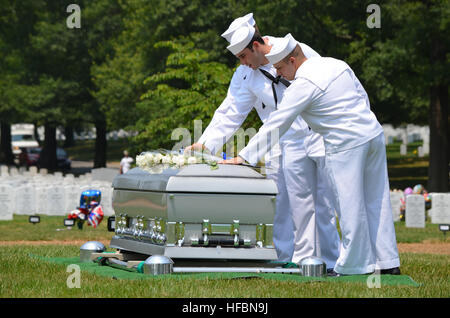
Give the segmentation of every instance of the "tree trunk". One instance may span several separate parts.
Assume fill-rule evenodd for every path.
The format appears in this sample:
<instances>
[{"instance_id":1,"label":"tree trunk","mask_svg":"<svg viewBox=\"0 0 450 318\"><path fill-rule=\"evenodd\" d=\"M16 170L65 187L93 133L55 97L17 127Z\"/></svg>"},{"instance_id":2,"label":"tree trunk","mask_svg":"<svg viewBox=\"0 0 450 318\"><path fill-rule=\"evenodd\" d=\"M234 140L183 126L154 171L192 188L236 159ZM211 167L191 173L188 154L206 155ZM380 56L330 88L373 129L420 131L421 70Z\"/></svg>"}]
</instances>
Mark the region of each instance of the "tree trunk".
<instances>
[{"instance_id":1,"label":"tree trunk","mask_svg":"<svg viewBox=\"0 0 450 318\"><path fill-rule=\"evenodd\" d=\"M74 145L74 130L72 126L66 126L64 129L65 138L64 147L64 148L69 147L75 146Z\"/></svg>"},{"instance_id":2,"label":"tree trunk","mask_svg":"<svg viewBox=\"0 0 450 318\"><path fill-rule=\"evenodd\" d=\"M95 122L96 132L95 149L94 168L106 167L106 162L107 158L106 153L107 148L106 129L106 122L104 121L97 121Z\"/></svg>"},{"instance_id":3,"label":"tree trunk","mask_svg":"<svg viewBox=\"0 0 450 318\"><path fill-rule=\"evenodd\" d=\"M46 123L44 127L45 127L45 131L44 144L39 159L38 164L40 168L45 168L52 171L57 169L57 158L56 151L57 147L56 132L56 126Z\"/></svg>"},{"instance_id":4,"label":"tree trunk","mask_svg":"<svg viewBox=\"0 0 450 318\"><path fill-rule=\"evenodd\" d=\"M34 125L34 133L36 140L37 141L40 146L42 141L41 142L40 137L38 131L38 127L37 123L32 124Z\"/></svg>"},{"instance_id":5,"label":"tree trunk","mask_svg":"<svg viewBox=\"0 0 450 318\"><path fill-rule=\"evenodd\" d=\"M449 172L448 127L448 85L431 86L430 99L430 154L428 174L428 181L427 190L430 192L449 192Z\"/></svg>"},{"instance_id":6,"label":"tree trunk","mask_svg":"<svg viewBox=\"0 0 450 318\"><path fill-rule=\"evenodd\" d=\"M1 134L0 145L0 163L3 163L7 165L14 165L14 156L12 151L11 138L11 125L5 122L0 122L1 129L0 136Z\"/></svg>"},{"instance_id":7,"label":"tree trunk","mask_svg":"<svg viewBox=\"0 0 450 318\"><path fill-rule=\"evenodd\" d=\"M447 76L443 75L439 72L433 71L432 75L434 80L430 88L430 115L429 119L430 133L430 154L428 174L428 181L427 190L430 192L449 192L449 165L448 132L448 106L448 89L449 89ZM430 61L431 65L437 68L445 64L447 57L447 50L440 33L436 31L432 31L430 36L431 40L430 53Z\"/></svg>"}]
</instances>

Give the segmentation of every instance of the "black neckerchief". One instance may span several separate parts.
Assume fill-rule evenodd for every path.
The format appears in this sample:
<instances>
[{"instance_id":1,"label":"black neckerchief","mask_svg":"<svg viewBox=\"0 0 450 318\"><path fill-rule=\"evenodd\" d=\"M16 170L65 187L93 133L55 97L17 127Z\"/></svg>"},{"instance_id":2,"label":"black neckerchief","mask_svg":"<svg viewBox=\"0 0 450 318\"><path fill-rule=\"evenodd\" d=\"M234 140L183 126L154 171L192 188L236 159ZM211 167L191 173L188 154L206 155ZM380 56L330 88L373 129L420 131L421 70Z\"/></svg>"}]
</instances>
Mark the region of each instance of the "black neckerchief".
<instances>
[{"instance_id":1,"label":"black neckerchief","mask_svg":"<svg viewBox=\"0 0 450 318\"><path fill-rule=\"evenodd\" d=\"M274 97L275 103L275 109L277 109L277 96L275 86L275 84L277 84L281 82L283 84L287 87L291 84L290 82L280 76L274 77L273 75L266 71L262 69L259 69L265 77L266 76L272 83L272 89Z\"/></svg>"}]
</instances>

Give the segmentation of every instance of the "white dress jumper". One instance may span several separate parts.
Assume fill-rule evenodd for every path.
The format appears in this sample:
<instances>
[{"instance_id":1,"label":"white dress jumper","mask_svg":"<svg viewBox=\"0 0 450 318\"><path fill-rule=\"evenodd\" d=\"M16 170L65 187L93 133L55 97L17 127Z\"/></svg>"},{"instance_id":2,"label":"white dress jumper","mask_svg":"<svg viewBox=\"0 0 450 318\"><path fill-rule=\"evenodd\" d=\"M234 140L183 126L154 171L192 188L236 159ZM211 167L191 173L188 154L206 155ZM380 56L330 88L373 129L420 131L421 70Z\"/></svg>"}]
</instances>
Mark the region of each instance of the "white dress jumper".
<instances>
[{"instance_id":1,"label":"white dress jumper","mask_svg":"<svg viewBox=\"0 0 450 318\"><path fill-rule=\"evenodd\" d=\"M342 234L340 254L334 268L336 272L343 274L359 274L370 273L377 269L387 269L400 266L390 202L386 157L383 130L370 108L368 96L351 69L345 62L331 58L313 57L306 60L297 70L294 81L285 92L276 112L272 113L257 133L239 155L250 163L255 164L274 145L270 137L276 129L281 136L289 129L299 114L311 128L322 136L325 144L325 167L329 176L334 195L334 201Z\"/></svg>"}]
</instances>

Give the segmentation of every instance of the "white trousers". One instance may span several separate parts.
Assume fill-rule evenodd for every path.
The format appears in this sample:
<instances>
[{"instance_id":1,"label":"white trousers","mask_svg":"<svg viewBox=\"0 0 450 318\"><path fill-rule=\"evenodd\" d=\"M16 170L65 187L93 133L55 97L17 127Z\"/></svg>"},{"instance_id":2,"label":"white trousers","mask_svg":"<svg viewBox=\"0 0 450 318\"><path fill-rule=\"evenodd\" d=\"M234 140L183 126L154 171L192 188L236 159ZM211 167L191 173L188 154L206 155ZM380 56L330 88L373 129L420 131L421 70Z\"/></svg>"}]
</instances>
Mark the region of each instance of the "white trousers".
<instances>
[{"instance_id":1,"label":"white trousers","mask_svg":"<svg viewBox=\"0 0 450 318\"><path fill-rule=\"evenodd\" d=\"M276 158L271 158L270 164L266 160L266 167L270 167L270 173L267 174L267 177L274 180L278 189L278 194L276 200L276 208L273 225L273 240L279 261L284 262L291 262L294 248L294 236L293 221L290 212L290 207L288 198L288 194L283 171L280 167L280 161L283 159L281 155Z\"/></svg>"},{"instance_id":2,"label":"white trousers","mask_svg":"<svg viewBox=\"0 0 450 318\"><path fill-rule=\"evenodd\" d=\"M359 274L370 273L377 269L386 269L400 266L390 200L384 134L381 134L362 145L341 152L326 154L326 167L329 173L336 201L336 206L342 237L340 253L339 257L334 268L336 272L344 274Z\"/></svg>"},{"instance_id":3,"label":"white trousers","mask_svg":"<svg viewBox=\"0 0 450 318\"><path fill-rule=\"evenodd\" d=\"M331 190L327 175L324 169L324 155L316 153L313 146L315 142L308 139L309 143L299 142L282 143L282 155L279 159L279 168L276 172L268 176L276 181L279 193L277 197L276 213L274 220L274 241L279 261L291 261L297 263L303 258L309 256L320 256L326 263L328 268L333 268L339 255L339 236L337 231Z\"/></svg>"}]
</instances>

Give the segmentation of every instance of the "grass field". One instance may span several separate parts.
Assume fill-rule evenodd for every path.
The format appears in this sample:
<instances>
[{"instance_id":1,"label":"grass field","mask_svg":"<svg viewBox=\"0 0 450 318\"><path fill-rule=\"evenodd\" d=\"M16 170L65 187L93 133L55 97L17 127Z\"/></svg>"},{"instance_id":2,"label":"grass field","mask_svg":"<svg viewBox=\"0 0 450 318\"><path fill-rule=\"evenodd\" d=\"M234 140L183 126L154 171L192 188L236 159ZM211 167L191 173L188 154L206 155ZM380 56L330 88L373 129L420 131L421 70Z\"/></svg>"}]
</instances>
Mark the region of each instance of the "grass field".
<instances>
[{"instance_id":1,"label":"grass field","mask_svg":"<svg viewBox=\"0 0 450 318\"><path fill-rule=\"evenodd\" d=\"M364 283L338 282L327 281L303 283L288 281L280 281L265 279L200 279L195 277L180 279L123 280L100 276L82 271L80 288L68 288L67 283L69 274L66 266L43 261L41 257L79 257L79 248L85 241L96 240L108 243L113 234L106 231L106 222L102 222L99 228L86 227L82 230L75 229L67 230L62 225L63 217L41 216L41 223L35 225L29 224L27 216L15 216L14 221L0 221L1 240L0 245L0 298L88 298L92 297L109 298L209 298L213 297L226 298L362 298L370 297L419 298L450 298L450 254L400 253L402 274L410 277L421 286L390 286L381 284L381 288L370 288ZM436 225L428 224L425 229L405 228L404 223L396 223L397 237L399 243L425 242L429 244L445 244L444 248L450 249L450 239L443 236Z\"/></svg>"}]
</instances>

